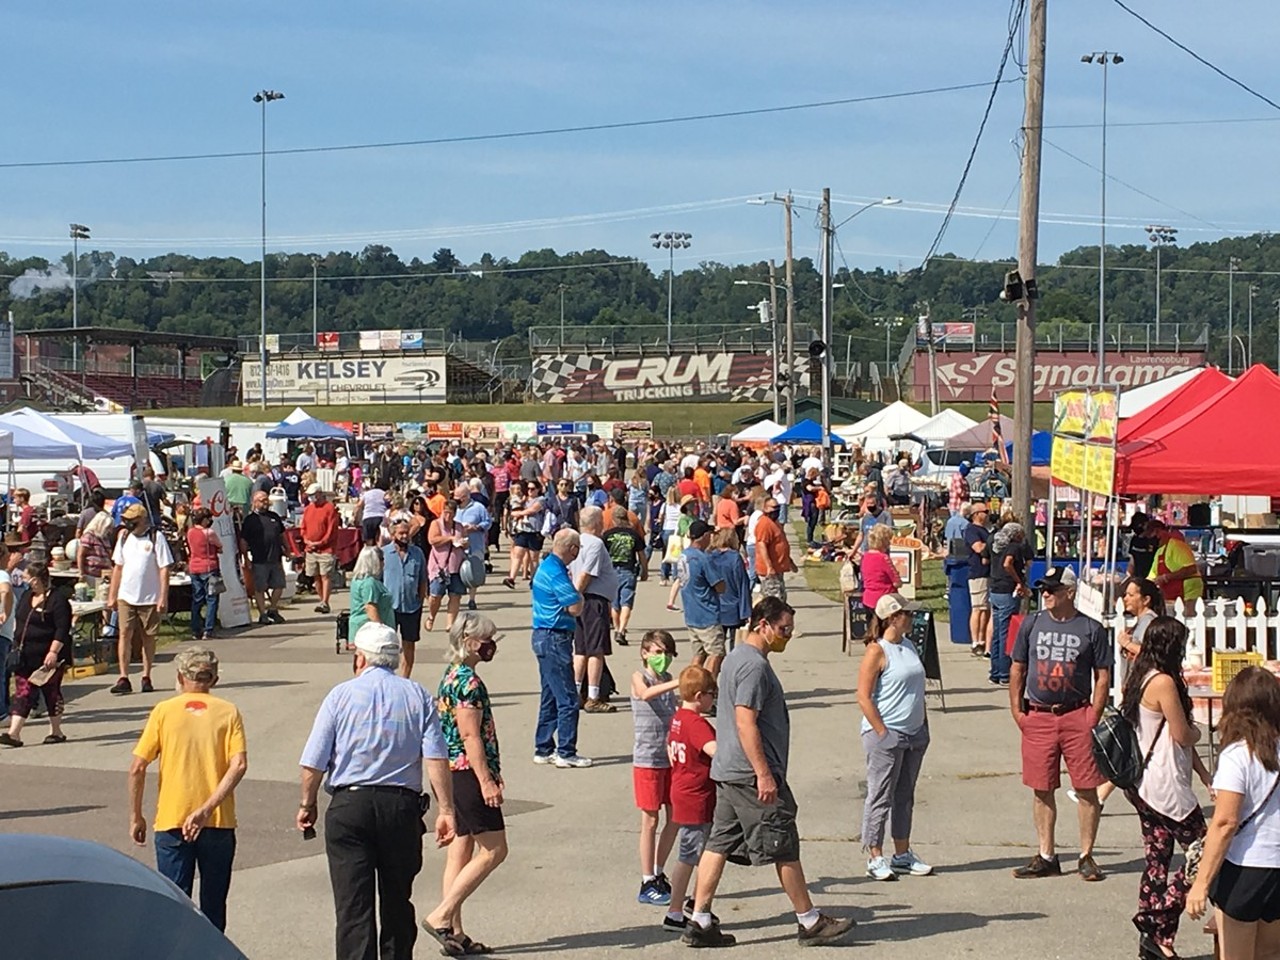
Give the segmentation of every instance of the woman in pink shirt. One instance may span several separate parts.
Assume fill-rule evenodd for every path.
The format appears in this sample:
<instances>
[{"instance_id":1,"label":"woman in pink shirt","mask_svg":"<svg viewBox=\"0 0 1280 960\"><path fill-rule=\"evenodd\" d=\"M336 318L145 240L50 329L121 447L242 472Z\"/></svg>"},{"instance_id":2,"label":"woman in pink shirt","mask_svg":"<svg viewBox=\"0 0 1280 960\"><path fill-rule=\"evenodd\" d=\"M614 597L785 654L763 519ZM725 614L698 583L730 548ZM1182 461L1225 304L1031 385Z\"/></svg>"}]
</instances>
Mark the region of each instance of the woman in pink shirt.
<instances>
[{"instance_id":1,"label":"woman in pink shirt","mask_svg":"<svg viewBox=\"0 0 1280 960\"><path fill-rule=\"evenodd\" d=\"M872 526L866 537L866 545L861 564L861 573L863 585L862 602L867 609L874 609L877 601L884 595L897 592L901 585L901 580L889 554L893 531L889 526L882 524Z\"/></svg>"},{"instance_id":2,"label":"woman in pink shirt","mask_svg":"<svg viewBox=\"0 0 1280 960\"><path fill-rule=\"evenodd\" d=\"M211 639L214 634L219 598L218 594L209 591L210 576L218 574L220 567L221 540L212 529L212 512L206 508L199 508L192 513L191 524L186 533L188 552L188 570L191 580L191 624L192 638L197 641ZM202 619L201 608L206 608Z\"/></svg>"}]
</instances>

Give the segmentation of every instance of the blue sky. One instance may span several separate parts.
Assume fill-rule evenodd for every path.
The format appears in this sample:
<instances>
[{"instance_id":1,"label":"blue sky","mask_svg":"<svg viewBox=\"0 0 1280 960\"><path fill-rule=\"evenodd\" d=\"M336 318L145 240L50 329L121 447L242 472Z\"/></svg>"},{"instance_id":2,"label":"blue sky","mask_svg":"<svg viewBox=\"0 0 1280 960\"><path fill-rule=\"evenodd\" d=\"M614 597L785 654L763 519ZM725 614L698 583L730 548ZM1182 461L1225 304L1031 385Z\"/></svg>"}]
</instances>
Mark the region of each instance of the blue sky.
<instances>
[{"instance_id":1,"label":"blue sky","mask_svg":"<svg viewBox=\"0 0 1280 960\"><path fill-rule=\"evenodd\" d=\"M0 143L0 162L257 150L261 131L252 93L267 86L288 95L268 108L268 145L283 148L483 134L755 108L991 81L1006 34L1008 0L777 3L721 2L454 4L420 2L162 4L145 0L115 5L66 0L6 11L7 136ZM850 266L918 266L953 192L988 93L972 91L725 120L489 142L274 157L268 160L269 249L320 252L387 242L405 259L447 246L465 260L550 246L561 251L600 248L666 265L647 235L670 228L695 234L677 268L702 261L750 262L782 255L780 211L746 204L746 197L792 188L804 204L830 185L839 219L872 197L901 197L901 206L870 210L840 231L841 248ZM1117 49L1127 61L1110 72L1108 171L1157 200L1112 182L1107 199L1110 242L1145 242L1148 221L1178 226L1183 243L1280 227L1280 197L1272 187L1277 122L1135 127L1137 121L1280 117L1164 41L1107 0L1051 1L1045 138L1096 166L1100 149L1101 69L1078 62L1082 52ZM0 249L15 255L60 256L71 220L91 225L97 247L140 257L172 250L257 259L259 166L254 158L82 167L0 169ZM1022 85L1001 89L957 215L941 248L965 257L999 258L1015 252L1018 161L1012 142L1022 118ZM1280 100L1280 22L1260 1L1220 0L1209 15L1199 4L1131 0L1140 12L1256 88ZM1045 144L1041 259L1098 239L1099 173ZM811 212L797 219L797 255L815 255L818 240Z\"/></svg>"}]
</instances>

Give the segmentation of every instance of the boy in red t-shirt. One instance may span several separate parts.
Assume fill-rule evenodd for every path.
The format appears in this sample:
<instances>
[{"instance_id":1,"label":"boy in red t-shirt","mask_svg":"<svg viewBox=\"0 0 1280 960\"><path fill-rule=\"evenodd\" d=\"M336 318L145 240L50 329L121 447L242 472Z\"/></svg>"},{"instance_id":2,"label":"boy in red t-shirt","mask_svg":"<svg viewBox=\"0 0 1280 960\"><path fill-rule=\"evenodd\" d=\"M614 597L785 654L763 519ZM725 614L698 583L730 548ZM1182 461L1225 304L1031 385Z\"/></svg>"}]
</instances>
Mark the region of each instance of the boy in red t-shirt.
<instances>
[{"instance_id":1,"label":"boy in red t-shirt","mask_svg":"<svg viewBox=\"0 0 1280 960\"><path fill-rule=\"evenodd\" d=\"M685 895L709 833L715 805L715 786L710 777L711 759L716 749L715 729L705 716L715 707L717 692L716 678L704 668L694 665L682 670L679 679L681 705L671 721L668 743L668 752L671 764L671 820L679 825L677 862L672 872L670 906L662 924L667 929L684 930L693 908L692 899L686 900Z\"/></svg>"}]
</instances>

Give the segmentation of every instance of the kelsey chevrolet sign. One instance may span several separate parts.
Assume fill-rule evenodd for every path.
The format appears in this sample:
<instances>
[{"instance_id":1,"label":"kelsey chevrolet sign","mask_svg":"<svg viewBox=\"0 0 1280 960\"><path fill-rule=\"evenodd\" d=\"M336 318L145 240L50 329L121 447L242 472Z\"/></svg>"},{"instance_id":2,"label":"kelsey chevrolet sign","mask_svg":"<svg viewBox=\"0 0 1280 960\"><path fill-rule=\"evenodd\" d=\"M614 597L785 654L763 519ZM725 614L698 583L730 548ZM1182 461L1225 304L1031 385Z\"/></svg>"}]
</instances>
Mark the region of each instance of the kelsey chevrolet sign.
<instances>
[{"instance_id":1,"label":"kelsey chevrolet sign","mask_svg":"<svg viewBox=\"0 0 1280 960\"><path fill-rule=\"evenodd\" d=\"M407 402L444 403L446 388L446 361L444 357L409 357L386 356L369 358L273 359L267 363L267 393L269 402L275 404L357 404ZM259 402L261 394L261 366L257 360L247 360L242 364L241 389L244 404L249 405Z\"/></svg>"},{"instance_id":2,"label":"kelsey chevrolet sign","mask_svg":"<svg viewBox=\"0 0 1280 960\"><path fill-rule=\"evenodd\" d=\"M949 353L937 356L937 382L939 399L943 402L983 402L990 398L993 390L1006 392L1012 388L1018 377L1015 356L1003 353ZM1106 379L1108 384L1126 388L1137 387L1202 365L1205 361L1204 353L1154 354L1128 353L1108 353L1106 357ZM1036 401L1051 401L1057 391L1093 386L1096 378L1097 354L1086 352L1037 352L1034 376ZM919 351L915 356L913 369L916 398L928 395L929 376L927 355Z\"/></svg>"}]
</instances>

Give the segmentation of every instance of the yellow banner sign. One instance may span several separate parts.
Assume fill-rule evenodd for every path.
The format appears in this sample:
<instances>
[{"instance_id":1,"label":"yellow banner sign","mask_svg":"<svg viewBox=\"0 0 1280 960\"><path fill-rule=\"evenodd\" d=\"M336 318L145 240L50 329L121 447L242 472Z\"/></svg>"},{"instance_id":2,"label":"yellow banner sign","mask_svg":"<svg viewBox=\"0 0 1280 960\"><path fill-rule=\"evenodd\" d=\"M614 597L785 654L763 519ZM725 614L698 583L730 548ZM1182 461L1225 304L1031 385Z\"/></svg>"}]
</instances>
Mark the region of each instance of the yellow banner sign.
<instances>
[{"instance_id":1,"label":"yellow banner sign","mask_svg":"<svg viewBox=\"0 0 1280 960\"><path fill-rule=\"evenodd\" d=\"M1107 496L1112 494L1114 487L1115 451L1110 445L1088 444L1082 441L1056 436L1052 443L1051 472L1054 479L1063 484Z\"/></svg>"},{"instance_id":2,"label":"yellow banner sign","mask_svg":"<svg viewBox=\"0 0 1280 960\"><path fill-rule=\"evenodd\" d=\"M1076 436L1084 436L1090 419L1089 396L1086 390L1072 390L1059 392L1055 397L1054 433Z\"/></svg>"},{"instance_id":3,"label":"yellow banner sign","mask_svg":"<svg viewBox=\"0 0 1280 960\"><path fill-rule=\"evenodd\" d=\"M1118 423L1118 397L1115 391L1107 390L1093 390L1088 393L1088 422L1086 426L1085 435L1088 440L1112 441L1117 437Z\"/></svg>"}]
</instances>

